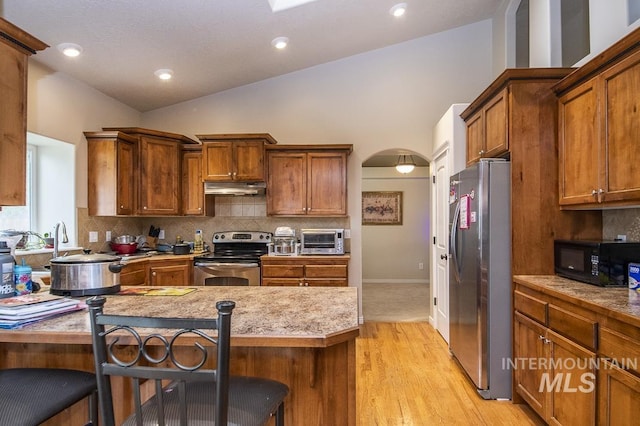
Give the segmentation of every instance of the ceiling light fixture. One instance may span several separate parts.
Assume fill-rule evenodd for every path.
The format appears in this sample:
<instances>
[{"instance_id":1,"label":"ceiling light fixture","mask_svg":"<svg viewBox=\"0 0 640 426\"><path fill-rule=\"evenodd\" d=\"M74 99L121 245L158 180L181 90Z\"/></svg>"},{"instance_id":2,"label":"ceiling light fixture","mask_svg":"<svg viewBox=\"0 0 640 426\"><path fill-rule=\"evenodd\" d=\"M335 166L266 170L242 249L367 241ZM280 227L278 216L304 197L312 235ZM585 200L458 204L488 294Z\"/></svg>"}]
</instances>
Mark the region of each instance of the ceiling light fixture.
<instances>
[{"instance_id":1,"label":"ceiling light fixture","mask_svg":"<svg viewBox=\"0 0 640 426\"><path fill-rule=\"evenodd\" d=\"M415 167L415 163L411 155L400 155L398 159L398 163L395 167L398 172L405 174L407 174L413 171Z\"/></svg>"},{"instance_id":2,"label":"ceiling light fixture","mask_svg":"<svg viewBox=\"0 0 640 426\"><path fill-rule=\"evenodd\" d=\"M154 72L154 73L159 79L164 80L169 80L171 79L173 75L173 71L170 69L159 69Z\"/></svg>"},{"instance_id":3,"label":"ceiling light fixture","mask_svg":"<svg viewBox=\"0 0 640 426\"><path fill-rule=\"evenodd\" d=\"M399 3L395 5L389 10L389 13L395 17L400 17L404 15L406 11L407 7L407 3Z\"/></svg>"},{"instance_id":4,"label":"ceiling light fixture","mask_svg":"<svg viewBox=\"0 0 640 426\"><path fill-rule=\"evenodd\" d=\"M76 44L72 43L62 43L57 46L60 52L61 52L66 56L71 57L75 57L79 56L82 52L83 51L82 47Z\"/></svg>"},{"instance_id":5,"label":"ceiling light fixture","mask_svg":"<svg viewBox=\"0 0 640 426\"><path fill-rule=\"evenodd\" d=\"M283 49L288 45L289 39L286 37L276 37L271 41L272 46L278 49Z\"/></svg>"}]
</instances>

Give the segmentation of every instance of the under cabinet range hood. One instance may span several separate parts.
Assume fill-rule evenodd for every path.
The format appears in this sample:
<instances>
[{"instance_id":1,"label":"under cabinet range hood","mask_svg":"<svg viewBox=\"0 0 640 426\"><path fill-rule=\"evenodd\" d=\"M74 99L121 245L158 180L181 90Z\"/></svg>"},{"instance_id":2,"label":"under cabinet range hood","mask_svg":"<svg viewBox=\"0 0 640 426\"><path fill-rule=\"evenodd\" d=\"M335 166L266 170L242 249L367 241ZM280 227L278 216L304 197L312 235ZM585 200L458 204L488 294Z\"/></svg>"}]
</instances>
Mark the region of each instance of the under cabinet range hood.
<instances>
[{"instance_id":1,"label":"under cabinet range hood","mask_svg":"<svg viewBox=\"0 0 640 426\"><path fill-rule=\"evenodd\" d=\"M234 195L238 196L255 195L263 195L266 191L266 184L263 182L205 182L204 193L208 195Z\"/></svg>"}]
</instances>

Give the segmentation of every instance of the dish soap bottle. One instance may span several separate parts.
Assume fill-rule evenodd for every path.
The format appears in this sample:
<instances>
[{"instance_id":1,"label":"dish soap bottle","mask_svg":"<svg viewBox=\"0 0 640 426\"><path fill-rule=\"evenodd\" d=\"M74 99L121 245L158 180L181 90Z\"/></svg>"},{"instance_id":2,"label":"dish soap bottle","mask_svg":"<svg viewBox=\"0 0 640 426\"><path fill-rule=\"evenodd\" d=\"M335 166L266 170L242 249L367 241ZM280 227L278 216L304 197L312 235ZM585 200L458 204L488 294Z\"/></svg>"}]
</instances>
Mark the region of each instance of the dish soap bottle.
<instances>
[{"instance_id":1,"label":"dish soap bottle","mask_svg":"<svg viewBox=\"0 0 640 426\"><path fill-rule=\"evenodd\" d=\"M194 253L202 253L204 250L204 244L202 234L202 230L197 230L195 231L194 244Z\"/></svg>"},{"instance_id":2,"label":"dish soap bottle","mask_svg":"<svg viewBox=\"0 0 640 426\"><path fill-rule=\"evenodd\" d=\"M25 260L22 258L22 265L18 265L14 266L14 273L15 295L18 296L28 294L32 292L32 268L28 265L25 264Z\"/></svg>"}]
</instances>

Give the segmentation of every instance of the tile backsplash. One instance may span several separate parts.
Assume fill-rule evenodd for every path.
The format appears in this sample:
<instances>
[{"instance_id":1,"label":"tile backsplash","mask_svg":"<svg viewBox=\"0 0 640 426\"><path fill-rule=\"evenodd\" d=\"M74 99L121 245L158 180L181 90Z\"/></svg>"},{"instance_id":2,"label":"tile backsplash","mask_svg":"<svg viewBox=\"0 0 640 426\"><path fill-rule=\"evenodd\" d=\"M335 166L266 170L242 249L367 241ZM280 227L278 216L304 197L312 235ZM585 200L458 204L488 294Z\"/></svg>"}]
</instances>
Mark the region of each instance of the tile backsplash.
<instances>
[{"instance_id":1,"label":"tile backsplash","mask_svg":"<svg viewBox=\"0 0 640 426\"><path fill-rule=\"evenodd\" d=\"M110 250L105 238L106 231L111 231L113 236L127 234L147 236L150 225L165 230L165 242L174 243L178 235L185 241L193 241L196 229L202 229L206 244L211 244L212 233L216 232L234 230L263 231L272 232L279 226L289 226L298 230L302 228L349 228L349 217L328 218L298 217L285 218L279 217L267 217L266 212L266 196L217 196L215 203L215 217L104 217L88 216L88 208L78 208L78 244L95 252ZM89 231L98 232L100 243L88 243Z\"/></svg>"},{"instance_id":2,"label":"tile backsplash","mask_svg":"<svg viewBox=\"0 0 640 426\"><path fill-rule=\"evenodd\" d=\"M610 240L614 239L619 235L626 235L628 241L640 241L640 208L631 208L627 209L603 210L603 239Z\"/></svg>"}]
</instances>

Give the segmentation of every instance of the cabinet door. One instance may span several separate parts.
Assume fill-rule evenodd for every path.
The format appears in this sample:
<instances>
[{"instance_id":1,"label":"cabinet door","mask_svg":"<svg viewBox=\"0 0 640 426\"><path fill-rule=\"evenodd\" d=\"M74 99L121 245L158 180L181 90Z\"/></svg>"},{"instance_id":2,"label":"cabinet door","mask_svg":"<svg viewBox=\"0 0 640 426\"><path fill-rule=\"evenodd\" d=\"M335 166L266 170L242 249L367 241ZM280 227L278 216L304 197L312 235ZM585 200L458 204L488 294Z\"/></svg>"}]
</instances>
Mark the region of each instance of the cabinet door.
<instances>
[{"instance_id":1,"label":"cabinet door","mask_svg":"<svg viewBox=\"0 0 640 426\"><path fill-rule=\"evenodd\" d=\"M151 263L149 270L149 281L151 286L187 286L192 284L190 276L190 265L178 264L159 265L155 266Z\"/></svg>"},{"instance_id":2,"label":"cabinet door","mask_svg":"<svg viewBox=\"0 0 640 426\"><path fill-rule=\"evenodd\" d=\"M180 168L181 164L180 147L177 142L141 135L140 140L140 183L139 187L140 199L138 214L143 215L178 215L180 208L180 185L181 177Z\"/></svg>"},{"instance_id":3,"label":"cabinet door","mask_svg":"<svg viewBox=\"0 0 640 426\"><path fill-rule=\"evenodd\" d=\"M117 181L116 196L117 200L116 207L116 211L118 215L133 215L135 211L135 176L136 146L130 142L119 139L117 141L117 166L116 177Z\"/></svg>"},{"instance_id":4,"label":"cabinet door","mask_svg":"<svg viewBox=\"0 0 640 426\"><path fill-rule=\"evenodd\" d=\"M602 74L602 99L601 107L605 121L603 127L604 147L601 152L604 162L601 179L604 192L601 202L640 200L640 179L638 179L638 166L637 161L640 156L640 102L638 101L640 89L640 50Z\"/></svg>"},{"instance_id":5,"label":"cabinet door","mask_svg":"<svg viewBox=\"0 0 640 426\"><path fill-rule=\"evenodd\" d=\"M480 159L483 148L483 136L484 132L482 116L482 111L478 111L475 115L471 116L467 122L467 165L470 165L476 162Z\"/></svg>"},{"instance_id":6,"label":"cabinet door","mask_svg":"<svg viewBox=\"0 0 640 426\"><path fill-rule=\"evenodd\" d=\"M498 157L509 151L508 129L509 123L508 116L509 90L506 88L493 98L483 107L484 123L484 150L482 157Z\"/></svg>"},{"instance_id":7,"label":"cabinet door","mask_svg":"<svg viewBox=\"0 0 640 426\"><path fill-rule=\"evenodd\" d=\"M4 42L0 42L0 85L2 95L0 101L0 134L2 138L0 142L0 183L0 206L17 206L26 204L26 138L27 66L27 56Z\"/></svg>"},{"instance_id":8,"label":"cabinet door","mask_svg":"<svg viewBox=\"0 0 640 426\"><path fill-rule=\"evenodd\" d=\"M137 263L129 264L125 266L120 274L120 284L123 286L129 286L146 285L146 280L147 262L139 262Z\"/></svg>"},{"instance_id":9,"label":"cabinet door","mask_svg":"<svg viewBox=\"0 0 640 426\"><path fill-rule=\"evenodd\" d=\"M516 311L514 326L514 360L518 361L525 360L525 365L517 364L514 370L516 392L544 419L547 415L547 407L549 407L551 394L541 391L541 385L544 374L546 370L536 365L528 365L527 360L534 360L535 363L539 360L547 360L549 357L549 347L545 342L545 336L546 328L517 312Z\"/></svg>"},{"instance_id":10,"label":"cabinet door","mask_svg":"<svg viewBox=\"0 0 640 426\"><path fill-rule=\"evenodd\" d=\"M184 215L201 216L215 216L215 197L211 195L204 195L204 185L202 179L202 155L201 151L184 151L182 159L182 212Z\"/></svg>"},{"instance_id":11,"label":"cabinet door","mask_svg":"<svg viewBox=\"0 0 640 426\"><path fill-rule=\"evenodd\" d=\"M260 141L244 141L240 142L236 142L234 146L234 173L233 178L238 181L259 182L264 181L264 142Z\"/></svg>"},{"instance_id":12,"label":"cabinet door","mask_svg":"<svg viewBox=\"0 0 640 426\"><path fill-rule=\"evenodd\" d=\"M346 199L347 187L346 175L347 165L346 163L347 159L346 153L336 152L328 152L316 153L308 153L307 178L308 187L307 194L307 215L321 216L336 215L346 215L347 211Z\"/></svg>"},{"instance_id":13,"label":"cabinet door","mask_svg":"<svg viewBox=\"0 0 640 426\"><path fill-rule=\"evenodd\" d=\"M302 215L306 214L307 202L307 157L305 153L301 152L286 152L272 151L267 153L267 193L266 198L268 215Z\"/></svg>"},{"instance_id":14,"label":"cabinet door","mask_svg":"<svg viewBox=\"0 0 640 426\"><path fill-rule=\"evenodd\" d=\"M598 424L604 426L629 426L637 424L640 414L640 377L622 369L617 365L615 365L601 358L600 368L598 371L598 379L599 405Z\"/></svg>"},{"instance_id":15,"label":"cabinet door","mask_svg":"<svg viewBox=\"0 0 640 426\"><path fill-rule=\"evenodd\" d=\"M599 188L599 161L601 146L599 142L599 130L597 106L596 79L593 79L568 92L559 99L559 177L560 205L566 205L592 203L597 202L597 192Z\"/></svg>"},{"instance_id":16,"label":"cabinet door","mask_svg":"<svg viewBox=\"0 0 640 426\"><path fill-rule=\"evenodd\" d=\"M549 409L548 424L570 426L595 425L596 419L596 359L594 353L551 331L547 331L547 336L551 343L552 352L550 366L548 373L550 382L556 381L552 394L552 403Z\"/></svg>"},{"instance_id":17,"label":"cabinet door","mask_svg":"<svg viewBox=\"0 0 640 426\"><path fill-rule=\"evenodd\" d=\"M202 151L203 155L203 177L205 181L229 181L233 180L233 146L232 142L217 142L213 143L204 143Z\"/></svg>"}]
</instances>

